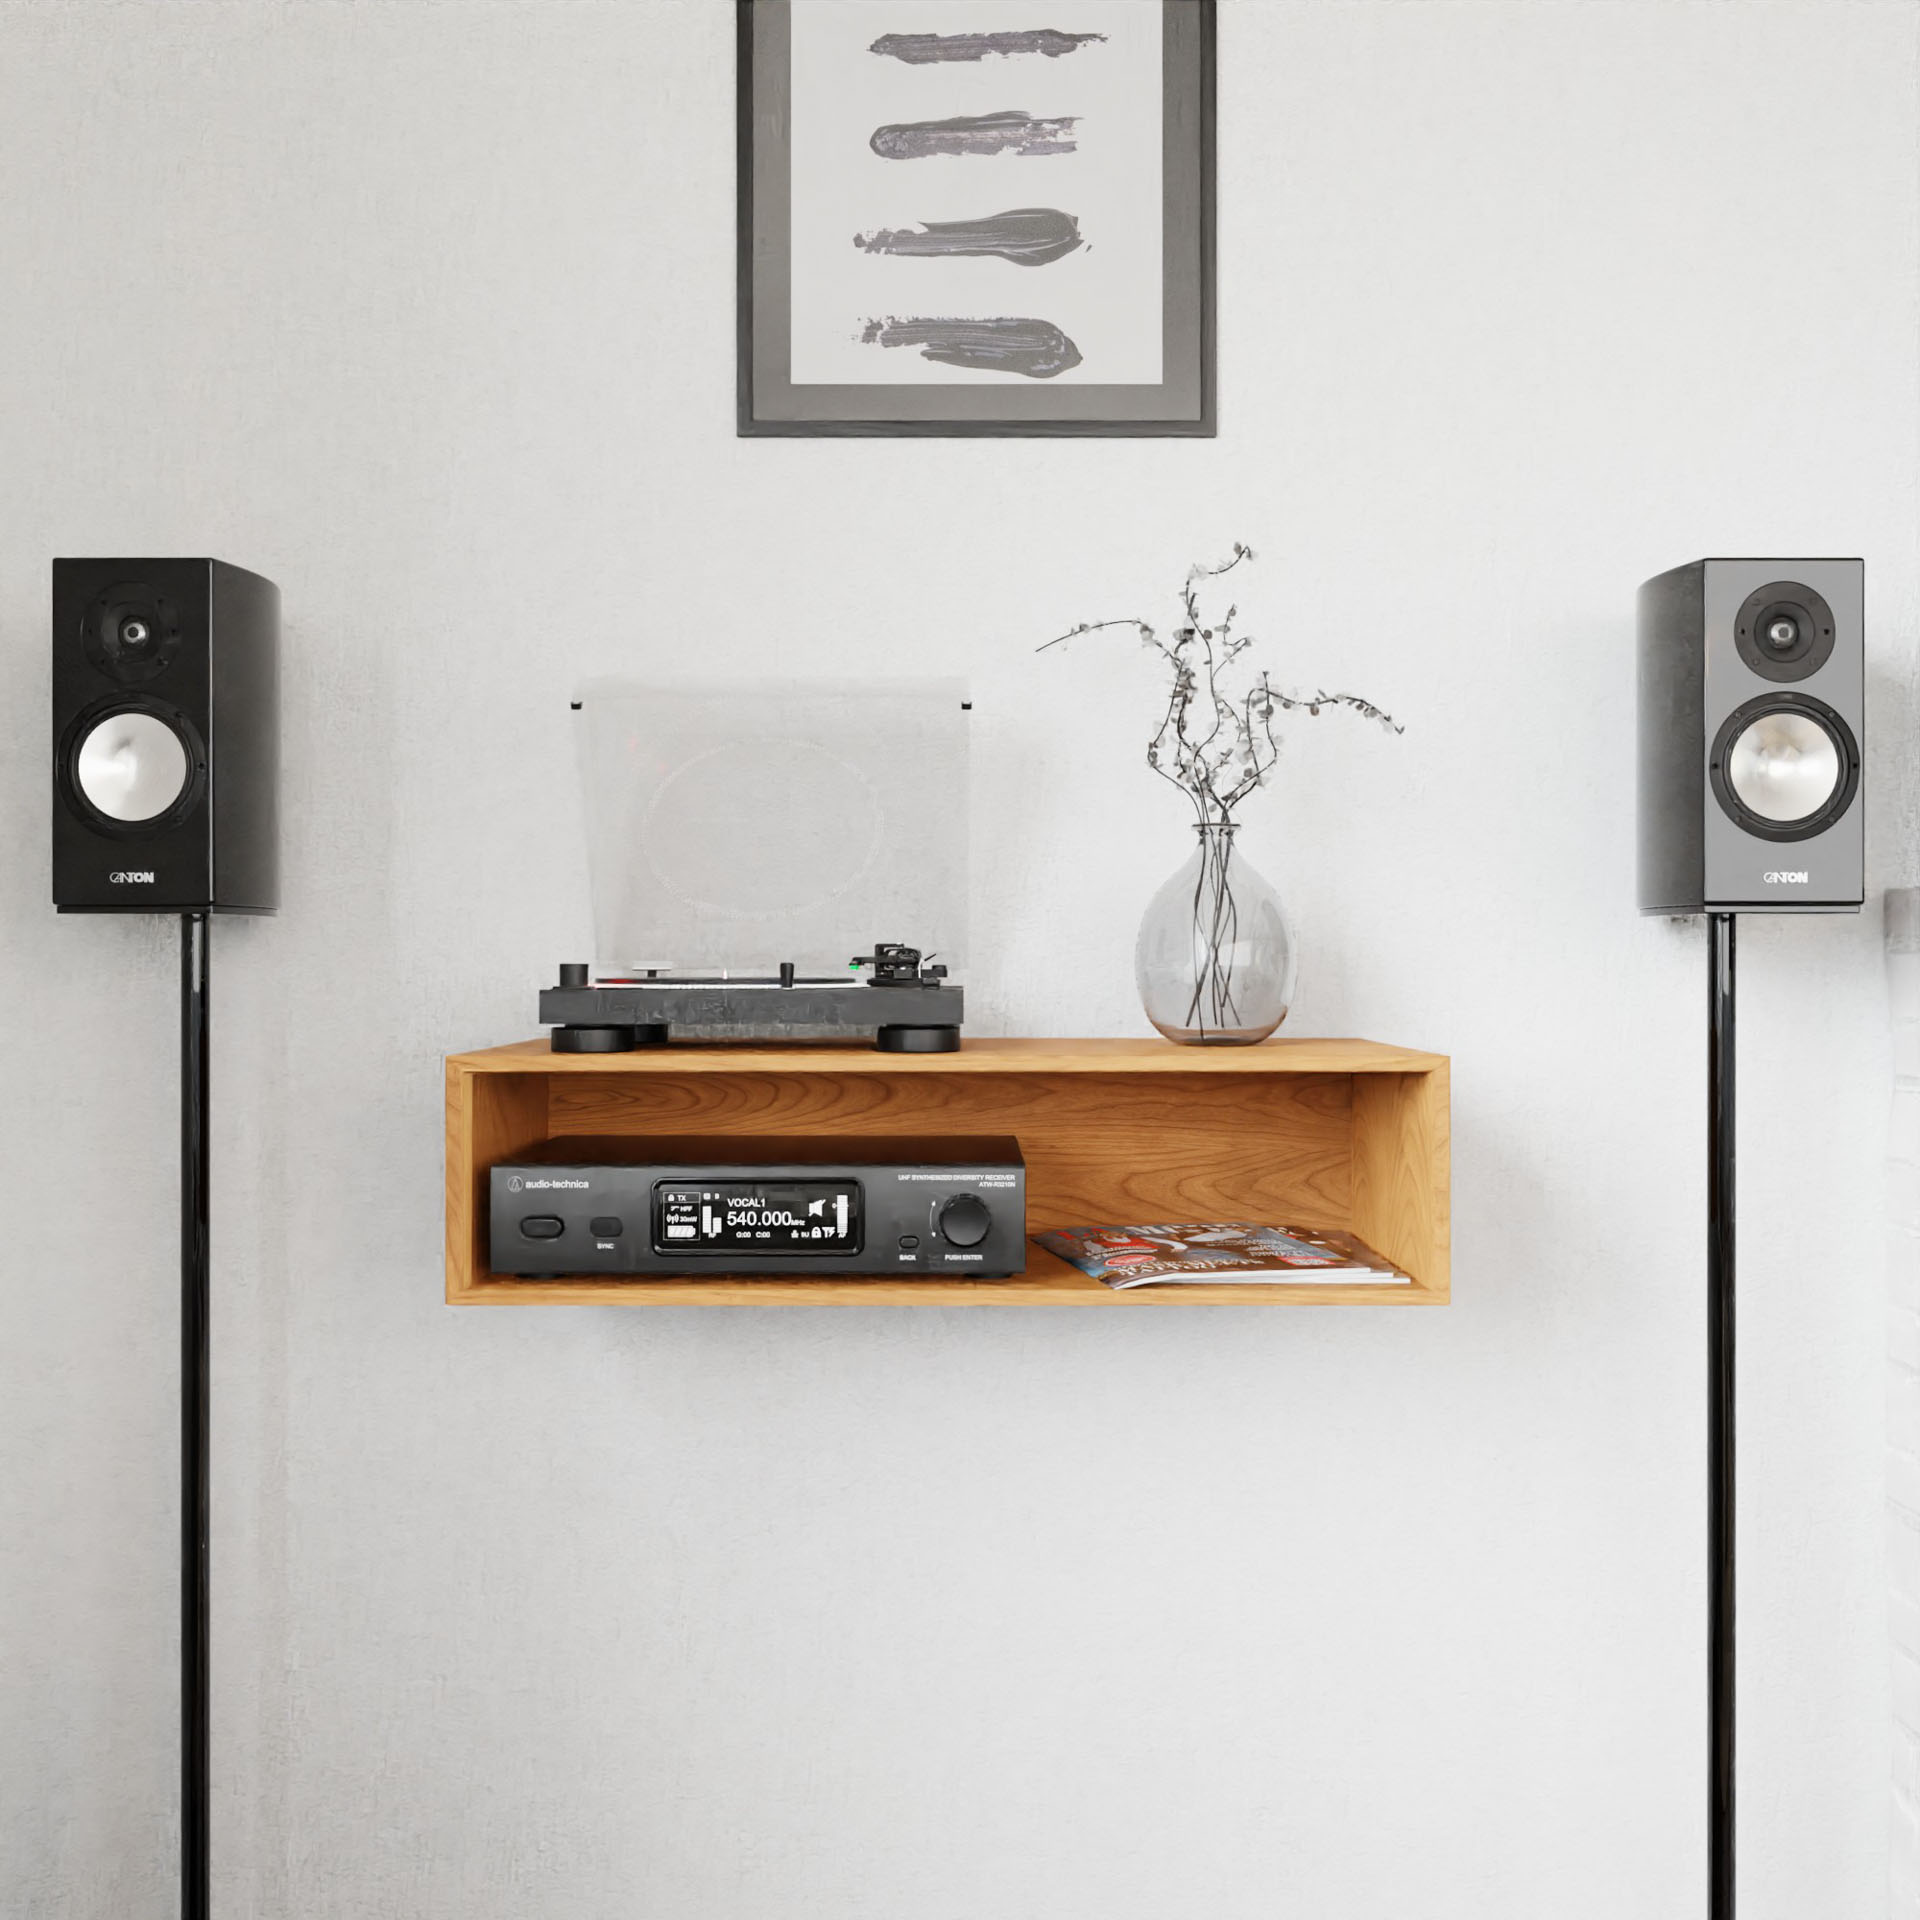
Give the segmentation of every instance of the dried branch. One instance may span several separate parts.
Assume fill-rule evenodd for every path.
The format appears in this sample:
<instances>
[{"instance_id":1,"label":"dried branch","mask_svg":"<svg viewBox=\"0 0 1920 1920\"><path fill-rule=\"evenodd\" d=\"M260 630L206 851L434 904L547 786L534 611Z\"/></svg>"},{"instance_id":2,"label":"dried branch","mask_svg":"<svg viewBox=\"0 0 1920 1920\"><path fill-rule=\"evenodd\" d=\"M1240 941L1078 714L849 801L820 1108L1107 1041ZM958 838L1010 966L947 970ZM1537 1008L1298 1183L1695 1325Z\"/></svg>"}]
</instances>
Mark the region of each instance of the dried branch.
<instances>
[{"instance_id":1,"label":"dried branch","mask_svg":"<svg viewBox=\"0 0 1920 1920\"><path fill-rule=\"evenodd\" d=\"M1168 703L1145 750L1148 768L1186 794L1201 824L1232 824L1234 807L1254 788L1265 784L1280 755L1277 714L1303 711L1315 718L1327 707L1343 707L1398 734L1405 729L1381 708L1361 696L1318 689L1311 694L1286 694L1275 688L1264 669L1237 693L1228 670L1256 644L1251 634L1236 634L1237 602L1209 626L1200 604L1202 587L1255 557L1252 549L1237 541L1229 558L1217 565L1194 564L1179 594L1185 622L1167 641L1151 623L1134 617L1081 623L1041 645L1040 652L1082 635L1129 627L1168 665Z\"/></svg>"}]
</instances>

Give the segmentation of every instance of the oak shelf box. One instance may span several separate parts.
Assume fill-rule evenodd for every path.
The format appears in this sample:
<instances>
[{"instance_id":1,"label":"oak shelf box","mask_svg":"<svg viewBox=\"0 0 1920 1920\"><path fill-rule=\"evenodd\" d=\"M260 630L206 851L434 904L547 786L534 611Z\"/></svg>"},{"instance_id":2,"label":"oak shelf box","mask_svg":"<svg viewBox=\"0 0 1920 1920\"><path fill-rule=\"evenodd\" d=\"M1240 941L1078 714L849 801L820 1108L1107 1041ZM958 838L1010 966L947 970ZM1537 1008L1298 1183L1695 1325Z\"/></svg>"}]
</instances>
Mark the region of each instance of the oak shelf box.
<instances>
[{"instance_id":1,"label":"oak shelf box","mask_svg":"<svg viewBox=\"0 0 1920 1920\"><path fill-rule=\"evenodd\" d=\"M544 1039L453 1056L446 1061L447 1301L456 1304L710 1304L788 1302L1149 1306L1204 1303L1438 1304L1449 1299L1449 1106L1447 1057L1358 1040L1277 1039L1253 1047L1187 1048L1152 1039L970 1039L953 1055L897 1055L850 1047L668 1046L613 1055L553 1054ZM1242 1219L1350 1229L1413 1276L1413 1285L1250 1284L1153 1287L1116 1292L1030 1244L1025 1276L1010 1280L778 1277L516 1279L488 1270L487 1189L489 1167L547 1139L591 1135L833 1133L1014 1133L1027 1159L1028 1231L1091 1223Z\"/></svg>"}]
</instances>

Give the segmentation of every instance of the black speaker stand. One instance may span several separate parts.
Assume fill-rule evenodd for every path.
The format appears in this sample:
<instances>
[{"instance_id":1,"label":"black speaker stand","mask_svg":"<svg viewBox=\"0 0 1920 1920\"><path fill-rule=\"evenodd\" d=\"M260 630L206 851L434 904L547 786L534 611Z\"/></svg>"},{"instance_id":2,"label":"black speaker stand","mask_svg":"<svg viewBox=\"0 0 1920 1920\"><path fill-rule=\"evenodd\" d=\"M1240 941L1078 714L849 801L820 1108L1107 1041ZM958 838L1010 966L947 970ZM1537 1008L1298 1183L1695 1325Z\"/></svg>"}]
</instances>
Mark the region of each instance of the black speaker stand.
<instances>
[{"instance_id":1,"label":"black speaker stand","mask_svg":"<svg viewBox=\"0 0 1920 1920\"><path fill-rule=\"evenodd\" d=\"M195 911L181 915L181 1591L181 1912L184 1920L209 1920L209 1877L210 1688L209 1643L210 1271L209 1210L209 914Z\"/></svg>"},{"instance_id":2,"label":"black speaker stand","mask_svg":"<svg viewBox=\"0 0 1920 1920\"><path fill-rule=\"evenodd\" d=\"M1709 1138L1708 1223L1708 1408L1709 1682L1710 1734L1709 1773L1710 1920L1734 1920L1735 1620L1735 918L1729 913L1708 915L1709 967L1708 1126Z\"/></svg>"}]
</instances>

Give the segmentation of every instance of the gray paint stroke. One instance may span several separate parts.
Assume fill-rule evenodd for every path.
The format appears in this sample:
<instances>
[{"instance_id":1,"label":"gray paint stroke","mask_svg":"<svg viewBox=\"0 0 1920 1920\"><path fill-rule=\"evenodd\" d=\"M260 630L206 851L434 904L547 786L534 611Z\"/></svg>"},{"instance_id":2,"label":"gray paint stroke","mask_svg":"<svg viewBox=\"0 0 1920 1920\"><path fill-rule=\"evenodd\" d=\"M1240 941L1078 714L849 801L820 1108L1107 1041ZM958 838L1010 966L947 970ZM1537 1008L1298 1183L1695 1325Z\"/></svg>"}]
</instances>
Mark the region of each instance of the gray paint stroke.
<instances>
[{"instance_id":1,"label":"gray paint stroke","mask_svg":"<svg viewBox=\"0 0 1920 1920\"><path fill-rule=\"evenodd\" d=\"M1032 158L1076 151L1076 115L1037 119L1023 112L1011 110L980 116L960 116L941 120L883 125L870 138L870 148L882 158L902 160L941 155L992 155L1009 152Z\"/></svg>"},{"instance_id":2,"label":"gray paint stroke","mask_svg":"<svg viewBox=\"0 0 1920 1920\"><path fill-rule=\"evenodd\" d=\"M1075 216L1056 209L1027 207L971 220L922 222L919 229L877 230L854 236L854 245L871 253L920 257L997 256L1026 267L1047 265L1084 245Z\"/></svg>"},{"instance_id":3,"label":"gray paint stroke","mask_svg":"<svg viewBox=\"0 0 1920 1920\"><path fill-rule=\"evenodd\" d=\"M1074 343L1057 325L1039 318L890 317L866 322L861 335L862 342L887 348L918 346L924 359L969 369L1010 372L1045 380L1080 364L1082 357Z\"/></svg>"},{"instance_id":4,"label":"gray paint stroke","mask_svg":"<svg viewBox=\"0 0 1920 1920\"><path fill-rule=\"evenodd\" d=\"M1051 29L941 35L930 33L889 33L872 43L869 52L913 64L979 62L989 55L1009 56L1036 53L1052 59L1075 52L1085 43L1106 41L1107 35L1092 33L1065 33Z\"/></svg>"}]
</instances>

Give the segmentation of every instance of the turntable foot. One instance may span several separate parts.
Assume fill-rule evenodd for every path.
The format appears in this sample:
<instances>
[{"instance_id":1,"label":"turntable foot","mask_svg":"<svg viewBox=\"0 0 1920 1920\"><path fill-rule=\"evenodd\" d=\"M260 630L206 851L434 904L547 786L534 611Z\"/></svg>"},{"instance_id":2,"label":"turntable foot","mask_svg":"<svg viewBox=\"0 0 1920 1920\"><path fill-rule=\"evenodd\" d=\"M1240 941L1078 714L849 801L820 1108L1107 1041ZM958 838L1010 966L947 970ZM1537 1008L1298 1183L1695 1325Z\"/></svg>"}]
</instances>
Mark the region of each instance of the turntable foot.
<instances>
[{"instance_id":1,"label":"turntable foot","mask_svg":"<svg viewBox=\"0 0 1920 1920\"><path fill-rule=\"evenodd\" d=\"M667 1044L669 1030L665 1025L563 1026L554 1027L551 1037L551 1051L570 1053L618 1053L644 1046Z\"/></svg>"},{"instance_id":2,"label":"turntable foot","mask_svg":"<svg viewBox=\"0 0 1920 1920\"><path fill-rule=\"evenodd\" d=\"M960 1029L955 1026L895 1026L881 1026L876 1033L877 1050L898 1053L944 1053L960 1050Z\"/></svg>"}]
</instances>

